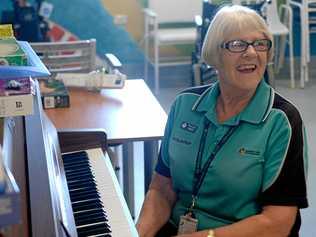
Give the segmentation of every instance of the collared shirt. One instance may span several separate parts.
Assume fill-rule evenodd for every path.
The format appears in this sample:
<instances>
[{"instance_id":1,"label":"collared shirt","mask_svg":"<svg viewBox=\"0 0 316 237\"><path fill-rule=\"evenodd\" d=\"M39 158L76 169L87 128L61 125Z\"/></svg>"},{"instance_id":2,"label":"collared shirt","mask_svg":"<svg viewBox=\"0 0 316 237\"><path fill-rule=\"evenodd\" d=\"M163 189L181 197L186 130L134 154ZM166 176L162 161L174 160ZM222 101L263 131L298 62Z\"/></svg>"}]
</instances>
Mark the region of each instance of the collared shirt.
<instances>
[{"instance_id":1,"label":"collared shirt","mask_svg":"<svg viewBox=\"0 0 316 237\"><path fill-rule=\"evenodd\" d=\"M293 105L275 92L269 85L262 81L259 85L252 99L243 111L222 123L218 122L215 106L220 91L218 83L207 86L189 89L178 95L171 109L162 143L156 170L159 174L172 178L173 186L178 198L172 213L171 220L177 225L180 216L184 214L191 203L192 187L195 164L204 127L204 119L210 120L210 124L206 138L202 159L202 166L216 145L232 125L238 127L213 160L199 192L195 210L195 215L199 221L198 229L214 228L230 224L261 212L263 205L290 205L307 208L306 187L307 155L304 126L299 113Z\"/></svg>"}]
</instances>

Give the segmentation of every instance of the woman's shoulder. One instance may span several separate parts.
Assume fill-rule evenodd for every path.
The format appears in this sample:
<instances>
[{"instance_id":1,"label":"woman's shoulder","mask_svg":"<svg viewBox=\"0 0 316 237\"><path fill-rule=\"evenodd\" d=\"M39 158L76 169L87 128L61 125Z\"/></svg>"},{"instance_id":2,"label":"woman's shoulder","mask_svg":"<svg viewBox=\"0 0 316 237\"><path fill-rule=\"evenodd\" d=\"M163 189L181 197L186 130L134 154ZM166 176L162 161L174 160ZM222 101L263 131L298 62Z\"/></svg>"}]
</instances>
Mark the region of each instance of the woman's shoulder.
<instances>
[{"instance_id":1,"label":"woman's shoulder","mask_svg":"<svg viewBox=\"0 0 316 237\"><path fill-rule=\"evenodd\" d=\"M280 94L276 92L274 95L273 109L281 111L286 115L287 119L291 122L302 122L302 117L298 109L295 104Z\"/></svg>"}]
</instances>

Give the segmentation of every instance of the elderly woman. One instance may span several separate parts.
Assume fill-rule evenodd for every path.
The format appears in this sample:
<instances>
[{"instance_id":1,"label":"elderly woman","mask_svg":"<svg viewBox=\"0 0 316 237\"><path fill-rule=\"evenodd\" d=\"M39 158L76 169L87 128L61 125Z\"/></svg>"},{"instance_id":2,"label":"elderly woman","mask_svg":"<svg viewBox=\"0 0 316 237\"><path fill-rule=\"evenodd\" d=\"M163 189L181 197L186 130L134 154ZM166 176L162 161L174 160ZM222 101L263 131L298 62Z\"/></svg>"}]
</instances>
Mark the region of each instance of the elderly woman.
<instances>
[{"instance_id":1,"label":"elderly woman","mask_svg":"<svg viewBox=\"0 0 316 237\"><path fill-rule=\"evenodd\" d=\"M205 62L216 67L218 74L218 82L212 85L189 89L178 95L171 109L168 120L155 173L144 203L137 225L140 237L166 236L201 237L275 237L298 236L300 225L299 208L307 208L306 187L307 149L303 122L298 111L293 104L274 91L262 78L268 61L272 59L272 37L263 19L254 11L241 6L225 6L218 11L210 24L202 52Z\"/></svg>"}]
</instances>

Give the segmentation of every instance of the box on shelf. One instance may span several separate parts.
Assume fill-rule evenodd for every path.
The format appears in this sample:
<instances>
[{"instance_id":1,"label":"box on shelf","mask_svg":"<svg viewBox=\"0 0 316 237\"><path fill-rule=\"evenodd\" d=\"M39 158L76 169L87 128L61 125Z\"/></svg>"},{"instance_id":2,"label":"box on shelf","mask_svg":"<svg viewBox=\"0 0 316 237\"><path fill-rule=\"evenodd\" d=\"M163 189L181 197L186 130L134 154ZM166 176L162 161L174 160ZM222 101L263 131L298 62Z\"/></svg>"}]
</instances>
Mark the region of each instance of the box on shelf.
<instances>
[{"instance_id":1,"label":"box on shelf","mask_svg":"<svg viewBox=\"0 0 316 237\"><path fill-rule=\"evenodd\" d=\"M12 25L10 24L0 24L0 38L14 38L14 34Z\"/></svg>"},{"instance_id":2,"label":"box on shelf","mask_svg":"<svg viewBox=\"0 0 316 237\"><path fill-rule=\"evenodd\" d=\"M29 115L33 113L33 94L22 94L22 95L2 96L0 98L0 117L19 116Z\"/></svg>"},{"instance_id":3,"label":"box on shelf","mask_svg":"<svg viewBox=\"0 0 316 237\"><path fill-rule=\"evenodd\" d=\"M3 38L5 39L0 39L0 65L7 66L24 66L28 65L27 57L25 52L23 50L18 43L15 38Z\"/></svg>"},{"instance_id":4,"label":"box on shelf","mask_svg":"<svg viewBox=\"0 0 316 237\"><path fill-rule=\"evenodd\" d=\"M45 109L52 108L63 108L68 107L70 106L70 102L69 93L66 87L63 82L59 80L50 79L48 80L41 80L39 81L41 96L42 101L44 110Z\"/></svg>"},{"instance_id":5,"label":"box on shelf","mask_svg":"<svg viewBox=\"0 0 316 237\"><path fill-rule=\"evenodd\" d=\"M32 80L30 77L27 77L23 78L4 78L0 79L0 96L6 96L15 95L28 94L32 93Z\"/></svg>"}]
</instances>

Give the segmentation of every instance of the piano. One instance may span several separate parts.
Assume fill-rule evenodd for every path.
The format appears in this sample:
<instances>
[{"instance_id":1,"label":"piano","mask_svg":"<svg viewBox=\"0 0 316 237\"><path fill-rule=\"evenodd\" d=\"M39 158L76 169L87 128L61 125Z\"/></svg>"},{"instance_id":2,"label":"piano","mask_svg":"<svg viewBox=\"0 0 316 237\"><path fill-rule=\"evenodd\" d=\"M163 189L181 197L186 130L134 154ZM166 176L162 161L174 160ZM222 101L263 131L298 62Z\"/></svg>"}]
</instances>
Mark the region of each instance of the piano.
<instances>
[{"instance_id":1,"label":"piano","mask_svg":"<svg viewBox=\"0 0 316 237\"><path fill-rule=\"evenodd\" d=\"M11 170L17 182L21 192L21 224L13 226L4 232L6 237L79 237L83 236L130 237L138 236L137 232L108 156L103 155L107 151L106 134L102 129L88 129L57 131L45 114L42 108L40 95L37 84L37 92L34 98L34 114L29 116L8 118L4 119L3 128L2 144L5 151L5 162Z\"/></svg>"}]
</instances>

